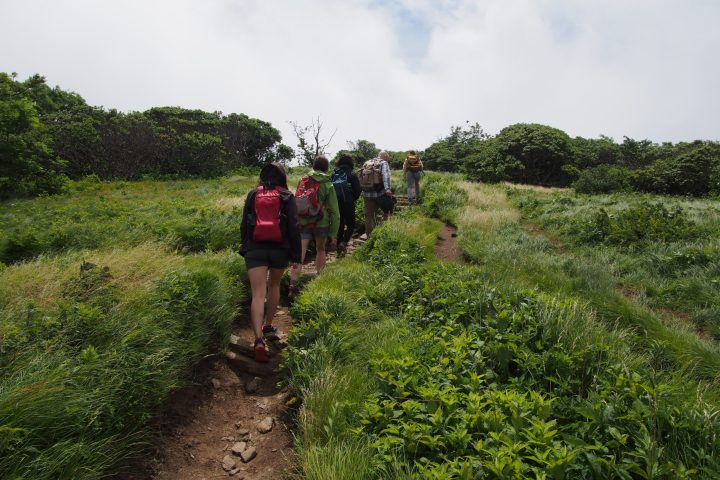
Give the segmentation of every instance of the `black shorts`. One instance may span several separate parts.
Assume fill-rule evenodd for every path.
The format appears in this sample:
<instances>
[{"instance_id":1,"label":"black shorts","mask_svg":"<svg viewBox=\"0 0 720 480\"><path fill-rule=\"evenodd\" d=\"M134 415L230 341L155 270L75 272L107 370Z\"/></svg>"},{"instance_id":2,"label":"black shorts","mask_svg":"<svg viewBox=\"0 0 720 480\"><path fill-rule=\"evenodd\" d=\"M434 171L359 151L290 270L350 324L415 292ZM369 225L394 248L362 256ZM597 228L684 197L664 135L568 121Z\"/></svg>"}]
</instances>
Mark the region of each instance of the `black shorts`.
<instances>
[{"instance_id":1,"label":"black shorts","mask_svg":"<svg viewBox=\"0 0 720 480\"><path fill-rule=\"evenodd\" d=\"M256 267L266 267L274 269L284 269L288 267L289 263L289 252L285 249L263 248L265 249L254 249L245 253L244 258L245 258L246 268L249 270Z\"/></svg>"},{"instance_id":2,"label":"black shorts","mask_svg":"<svg viewBox=\"0 0 720 480\"><path fill-rule=\"evenodd\" d=\"M394 212L396 199L386 194L381 196L377 197L377 201L378 205L386 215Z\"/></svg>"}]
</instances>

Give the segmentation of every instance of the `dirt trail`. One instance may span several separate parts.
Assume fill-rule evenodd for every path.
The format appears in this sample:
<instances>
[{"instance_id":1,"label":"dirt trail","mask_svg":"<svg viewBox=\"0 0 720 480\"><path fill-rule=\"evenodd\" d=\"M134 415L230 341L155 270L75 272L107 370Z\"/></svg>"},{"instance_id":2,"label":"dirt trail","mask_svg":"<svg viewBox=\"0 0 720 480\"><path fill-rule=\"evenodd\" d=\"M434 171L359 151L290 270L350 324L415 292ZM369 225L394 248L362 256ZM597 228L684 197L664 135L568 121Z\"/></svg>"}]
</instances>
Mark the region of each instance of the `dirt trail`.
<instances>
[{"instance_id":1,"label":"dirt trail","mask_svg":"<svg viewBox=\"0 0 720 480\"><path fill-rule=\"evenodd\" d=\"M147 460L140 466L130 466L127 473L121 473L115 478L127 480L207 480L226 477L235 479L258 480L287 478L292 472L295 464L292 450L291 417L287 403L291 392L279 388L277 368L281 360L278 348L271 349L271 358L267 364L258 364L251 358L254 337L248 317L244 316L233 327L229 354L225 356L218 355L203 362L196 371L194 385L181 389L173 395L157 425L158 437L154 458ZM281 305L273 323L278 326L282 339L291 333L292 321L287 306ZM255 448L255 457L245 462L241 456L233 453L233 447L239 451L243 446L247 449ZM303 275L312 275L315 271L314 260L303 266ZM354 239L348 247L349 253L363 243L363 239ZM336 260L336 253L330 252L326 262L331 263ZM272 428L268 433L260 433L270 424Z\"/></svg>"},{"instance_id":2,"label":"dirt trail","mask_svg":"<svg viewBox=\"0 0 720 480\"><path fill-rule=\"evenodd\" d=\"M435 248L435 254L437 258L444 262L460 263L464 260L462 251L459 246L457 240L457 230L455 227L445 224L438 236L438 239Z\"/></svg>"},{"instance_id":3,"label":"dirt trail","mask_svg":"<svg viewBox=\"0 0 720 480\"><path fill-rule=\"evenodd\" d=\"M292 474L295 464L292 448L291 413L287 404L291 392L279 388L277 368L281 360L278 349L271 349L271 360L266 364L257 364L252 358L253 333L246 315L234 324L229 353L225 356L219 355L206 360L196 369L194 385L179 390L172 397L156 426L158 437L154 457L117 475L117 480L208 480L216 478L227 478L251 480L282 479ZM439 248L443 259L457 259L459 254L451 226L443 230L443 246ZM292 323L287 306L279 307L273 323L277 325L283 339L291 333ZM365 242L363 236L352 241L348 248L348 254ZM312 275L315 271L314 261L309 261L303 268L303 274ZM332 251L328 256L328 264L336 260L336 254ZM247 456L252 450L256 451L252 460ZM400 208L407 202L401 199Z\"/></svg>"}]
</instances>

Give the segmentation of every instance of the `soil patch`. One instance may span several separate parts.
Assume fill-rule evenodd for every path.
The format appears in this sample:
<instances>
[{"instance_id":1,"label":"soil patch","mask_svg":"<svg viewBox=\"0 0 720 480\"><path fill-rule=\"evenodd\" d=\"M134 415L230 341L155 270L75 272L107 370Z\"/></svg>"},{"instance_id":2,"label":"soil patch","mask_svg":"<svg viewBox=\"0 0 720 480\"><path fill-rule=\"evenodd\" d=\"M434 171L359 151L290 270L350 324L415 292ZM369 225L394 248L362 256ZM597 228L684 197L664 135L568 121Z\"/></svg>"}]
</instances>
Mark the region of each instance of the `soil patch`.
<instances>
[{"instance_id":1,"label":"soil patch","mask_svg":"<svg viewBox=\"0 0 720 480\"><path fill-rule=\"evenodd\" d=\"M533 223L524 223L520 226L528 233L533 236L537 237L541 237L545 239L557 250L562 253L566 251L564 244L559 240L551 236L551 235L544 231L537 225Z\"/></svg>"},{"instance_id":2,"label":"soil patch","mask_svg":"<svg viewBox=\"0 0 720 480\"><path fill-rule=\"evenodd\" d=\"M448 262L459 263L463 262L463 254L457 242L457 230L455 227L445 224L439 234L435 248L435 254L437 258L444 262Z\"/></svg>"},{"instance_id":3,"label":"soil patch","mask_svg":"<svg viewBox=\"0 0 720 480\"><path fill-rule=\"evenodd\" d=\"M133 473L124 474L117 478L132 480L198 480L225 477L251 479L275 479L287 477L294 465L290 428L291 420L286 403L290 393L279 388L276 368L281 356L275 355L268 364L250 372L243 367L244 363L221 357L210 360L196 375L198 384L178 390L168 402L162 423L158 425L159 437L155 455ZM234 328L233 335L237 336L236 341L250 348L254 338L249 322L245 321ZM292 325L286 308L282 307L276 316L275 323L282 333L287 333ZM239 450L241 442L245 444L245 449L254 448L257 454L246 463L239 454L233 454L233 447ZM236 464L229 473L222 463L227 456ZM270 423L271 431L262 433Z\"/></svg>"}]
</instances>

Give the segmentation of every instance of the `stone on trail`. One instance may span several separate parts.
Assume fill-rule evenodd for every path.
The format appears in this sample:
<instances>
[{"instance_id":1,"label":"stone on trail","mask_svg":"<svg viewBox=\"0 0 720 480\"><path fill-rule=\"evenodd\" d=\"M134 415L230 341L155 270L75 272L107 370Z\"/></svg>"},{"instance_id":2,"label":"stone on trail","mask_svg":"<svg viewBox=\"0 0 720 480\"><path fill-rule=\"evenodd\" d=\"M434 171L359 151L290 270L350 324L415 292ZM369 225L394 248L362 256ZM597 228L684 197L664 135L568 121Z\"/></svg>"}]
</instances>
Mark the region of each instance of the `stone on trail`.
<instances>
[{"instance_id":1,"label":"stone on trail","mask_svg":"<svg viewBox=\"0 0 720 480\"><path fill-rule=\"evenodd\" d=\"M245 389L247 393L255 393L258 389L262 380L262 378L258 377L254 377L251 381L246 384Z\"/></svg>"},{"instance_id":2,"label":"stone on trail","mask_svg":"<svg viewBox=\"0 0 720 480\"><path fill-rule=\"evenodd\" d=\"M236 467L236 461L233 457L229 455L225 455L225 456L222 461L222 467L225 471L229 471Z\"/></svg>"},{"instance_id":3,"label":"stone on trail","mask_svg":"<svg viewBox=\"0 0 720 480\"><path fill-rule=\"evenodd\" d=\"M238 442L233 445L231 450L234 455L239 456L247 449L247 443L245 442Z\"/></svg>"},{"instance_id":4,"label":"stone on trail","mask_svg":"<svg viewBox=\"0 0 720 480\"><path fill-rule=\"evenodd\" d=\"M215 378L212 378L211 381L213 388L217 389L221 388L222 384L222 383L219 379Z\"/></svg>"},{"instance_id":5,"label":"stone on trail","mask_svg":"<svg viewBox=\"0 0 720 480\"><path fill-rule=\"evenodd\" d=\"M271 431L273 427L274 423L274 421L272 417L267 417L261 421L257 426L257 430L261 433L267 433Z\"/></svg>"},{"instance_id":6,"label":"stone on trail","mask_svg":"<svg viewBox=\"0 0 720 480\"><path fill-rule=\"evenodd\" d=\"M239 428L238 433L238 435L243 436L243 437L248 435L250 434L250 430L246 428L240 428L241 422L239 422L235 425Z\"/></svg>"},{"instance_id":7,"label":"stone on trail","mask_svg":"<svg viewBox=\"0 0 720 480\"><path fill-rule=\"evenodd\" d=\"M241 458L243 462L247 463L249 462L256 457L257 453L257 451L255 447L249 447L241 453Z\"/></svg>"}]
</instances>

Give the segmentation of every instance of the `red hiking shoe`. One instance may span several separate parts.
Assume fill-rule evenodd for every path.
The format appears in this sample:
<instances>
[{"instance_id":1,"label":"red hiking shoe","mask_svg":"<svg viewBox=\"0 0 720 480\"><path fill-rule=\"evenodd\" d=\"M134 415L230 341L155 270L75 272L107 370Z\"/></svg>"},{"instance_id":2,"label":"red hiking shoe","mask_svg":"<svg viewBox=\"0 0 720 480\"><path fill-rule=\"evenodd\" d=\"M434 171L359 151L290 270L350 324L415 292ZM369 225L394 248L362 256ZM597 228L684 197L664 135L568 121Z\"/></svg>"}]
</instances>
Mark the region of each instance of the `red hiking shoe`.
<instances>
[{"instance_id":1,"label":"red hiking shoe","mask_svg":"<svg viewBox=\"0 0 720 480\"><path fill-rule=\"evenodd\" d=\"M262 328L263 340L270 342L275 342L280 340L280 337L278 336L278 332L276 327L272 325L263 325Z\"/></svg>"},{"instance_id":2,"label":"red hiking shoe","mask_svg":"<svg viewBox=\"0 0 720 480\"><path fill-rule=\"evenodd\" d=\"M269 359L266 346L262 339L256 339L254 346L255 357L255 361L262 363L266 363Z\"/></svg>"}]
</instances>

